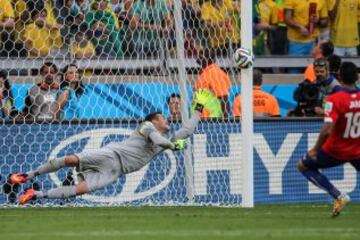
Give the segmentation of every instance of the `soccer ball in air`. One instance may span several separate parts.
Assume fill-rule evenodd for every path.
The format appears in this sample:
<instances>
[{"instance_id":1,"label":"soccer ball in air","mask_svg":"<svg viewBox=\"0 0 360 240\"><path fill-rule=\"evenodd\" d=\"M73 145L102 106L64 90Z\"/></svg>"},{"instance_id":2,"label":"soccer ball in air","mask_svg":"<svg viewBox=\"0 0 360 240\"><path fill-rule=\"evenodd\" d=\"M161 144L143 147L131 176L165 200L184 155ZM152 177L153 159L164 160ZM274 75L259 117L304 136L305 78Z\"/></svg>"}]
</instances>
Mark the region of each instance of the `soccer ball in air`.
<instances>
[{"instance_id":1,"label":"soccer ball in air","mask_svg":"<svg viewBox=\"0 0 360 240\"><path fill-rule=\"evenodd\" d=\"M233 56L233 57L235 64L241 68L248 68L252 66L254 62L254 56L250 50L243 48L238 48L235 52Z\"/></svg>"}]
</instances>

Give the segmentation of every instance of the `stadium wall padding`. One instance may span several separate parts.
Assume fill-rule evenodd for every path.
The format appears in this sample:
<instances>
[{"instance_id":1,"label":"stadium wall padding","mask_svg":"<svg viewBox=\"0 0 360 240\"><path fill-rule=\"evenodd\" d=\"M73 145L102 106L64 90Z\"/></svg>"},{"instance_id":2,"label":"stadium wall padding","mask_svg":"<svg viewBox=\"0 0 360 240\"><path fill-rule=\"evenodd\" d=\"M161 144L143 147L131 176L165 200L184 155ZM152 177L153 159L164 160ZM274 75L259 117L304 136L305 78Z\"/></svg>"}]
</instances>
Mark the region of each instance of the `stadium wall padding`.
<instances>
[{"instance_id":1,"label":"stadium wall padding","mask_svg":"<svg viewBox=\"0 0 360 240\"><path fill-rule=\"evenodd\" d=\"M179 86L174 84L154 83L141 84L137 83L111 84L100 84L86 84L86 91L80 99L80 103L82 107L79 118L91 119L92 118L141 118L152 111L159 110L163 112L167 115L168 111L166 100L173 93L179 93ZM279 103L281 111L281 115L285 116L288 110L295 107L296 103L292 97L293 92L297 85L295 84L284 84L280 85L264 85L263 90L272 94L276 97ZM15 107L21 111L24 106L24 100L28 90L33 85L29 84L13 84L12 90L15 100ZM240 86L233 85L231 89L229 98L231 106L235 97L240 91ZM189 99L188 98L189 107L192 95L192 88L189 84L187 88Z\"/></svg>"}]
</instances>

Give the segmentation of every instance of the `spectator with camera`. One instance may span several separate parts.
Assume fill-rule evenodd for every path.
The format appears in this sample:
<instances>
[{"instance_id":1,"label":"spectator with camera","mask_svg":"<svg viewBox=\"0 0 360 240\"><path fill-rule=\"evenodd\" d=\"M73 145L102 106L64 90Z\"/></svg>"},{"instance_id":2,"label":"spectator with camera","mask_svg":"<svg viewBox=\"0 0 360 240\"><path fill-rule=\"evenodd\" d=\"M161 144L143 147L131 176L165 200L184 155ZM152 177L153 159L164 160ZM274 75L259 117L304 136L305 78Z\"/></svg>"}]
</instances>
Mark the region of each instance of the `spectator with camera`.
<instances>
[{"instance_id":1,"label":"spectator with camera","mask_svg":"<svg viewBox=\"0 0 360 240\"><path fill-rule=\"evenodd\" d=\"M320 58L315 60L313 64L316 77L315 83L313 83L307 79L300 83L298 87L294 93L294 98L298 104L295 109L290 111L288 115L293 116L323 116L324 112L323 103L326 97L340 89L340 84L335 77L330 71L328 59Z\"/></svg>"},{"instance_id":2,"label":"spectator with camera","mask_svg":"<svg viewBox=\"0 0 360 240\"><path fill-rule=\"evenodd\" d=\"M321 58L314 61L314 67L316 78L316 84L318 84L321 93L324 97L328 95L333 93L339 89L340 85L335 76L330 73L329 63L327 59L325 58Z\"/></svg>"}]
</instances>

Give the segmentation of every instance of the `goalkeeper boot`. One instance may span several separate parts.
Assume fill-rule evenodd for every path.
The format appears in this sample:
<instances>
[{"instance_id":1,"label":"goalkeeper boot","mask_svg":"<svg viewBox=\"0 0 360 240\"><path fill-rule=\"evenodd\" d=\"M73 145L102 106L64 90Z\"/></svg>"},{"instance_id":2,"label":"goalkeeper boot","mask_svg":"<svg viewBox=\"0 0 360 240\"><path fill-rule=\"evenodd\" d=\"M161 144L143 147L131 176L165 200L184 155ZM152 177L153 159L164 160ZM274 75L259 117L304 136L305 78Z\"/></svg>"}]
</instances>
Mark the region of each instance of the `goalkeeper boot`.
<instances>
[{"instance_id":1,"label":"goalkeeper boot","mask_svg":"<svg viewBox=\"0 0 360 240\"><path fill-rule=\"evenodd\" d=\"M21 183L25 183L27 181L27 177L28 175L24 173L18 173L14 174L10 174L9 177L9 182L10 184L17 185Z\"/></svg>"},{"instance_id":2,"label":"goalkeeper boot","mask_svg":"<svg viewBox=\"0 0 360 240\"><path fill-rule=\"evenodd\" d=\"M19 203L19 204L23 205L32 200L36 200L35 190L33 189L29 189L27 190L20 196L18 201Z\"/></svg>"},{"instance_id":3,"label":"goalkeeper boot","mask_svg":"<svg viewBox=\"0 0 360 240\"><path fill-rule=\"evenodd\" d=\"M350 203L350 197L346 194L342 193L334 202L333 210L332 213L332 217L337 217L346 205L349 201Z\"/></svg>"}]
</instances>

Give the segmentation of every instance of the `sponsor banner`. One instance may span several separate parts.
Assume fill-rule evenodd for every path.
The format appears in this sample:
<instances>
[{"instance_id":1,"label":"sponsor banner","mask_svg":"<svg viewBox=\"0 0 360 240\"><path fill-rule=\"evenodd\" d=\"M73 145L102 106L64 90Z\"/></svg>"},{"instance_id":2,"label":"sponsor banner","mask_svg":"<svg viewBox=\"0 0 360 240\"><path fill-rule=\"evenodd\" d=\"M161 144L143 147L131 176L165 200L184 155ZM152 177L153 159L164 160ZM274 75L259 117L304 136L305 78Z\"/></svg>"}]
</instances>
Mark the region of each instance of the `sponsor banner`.
<instances>
[{"instance_id":1,"label":"sponsor banner","mask_svg":"<svg viewBox=\"0 0 360 240\"><path fill-rule=\"evenodd\" d=\"M182 152L167 151L159 155L148 165L139 171L120 177L116 183L86 195L66 201L89 204L141 205L146 204L166 205L181 204L227 204L236 205L241 203L242 169L241 151L242 141L240 124L235 122L223 123L202 122L198 127L192 139L191 154L193 165L185 164L184 156ZM261 121L254 124L255 133L254 140L254 183L255 203L290 203L313 202L328 202L332 200L329 196L306 181L304 177L296 170L296 163L315 142L322 123L318 121ZM96 124L65 123L63 124L32 124L0 125L0 167L3 183L5 177L11 172L28 171L53 158L80 152L87 149L96 149L110 142L124 140L137 125L129 123ZM341 190L348 192L354 201L360 201L359 173L349 165L323 171ZM75 178L76 173L75 169L63 169L58 172L36 178L35 183L45 190L62 185L67 176L72 172ZM2 193L0 197L0 205L8 202L8 195ZM41 203L62 203L65 201L54 201L46 200ZM18 189L18 195L25 187L30 187L30 183ZM192 168L192 178L185 174ZM189 193L193 193L193 199L189 200Z\"/></svg>"}]
</instances>

